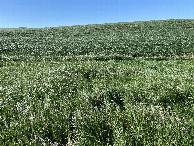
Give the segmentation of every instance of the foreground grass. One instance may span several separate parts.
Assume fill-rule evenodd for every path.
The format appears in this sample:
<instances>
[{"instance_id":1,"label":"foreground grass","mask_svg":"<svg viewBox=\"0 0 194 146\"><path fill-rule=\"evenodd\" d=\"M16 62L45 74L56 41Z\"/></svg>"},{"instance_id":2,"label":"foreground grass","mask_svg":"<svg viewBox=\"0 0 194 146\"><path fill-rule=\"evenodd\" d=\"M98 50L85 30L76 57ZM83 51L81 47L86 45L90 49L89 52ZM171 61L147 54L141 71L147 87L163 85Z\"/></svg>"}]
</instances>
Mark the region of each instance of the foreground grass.
<instances>
[{"instance_id":1,"label":"foreground grass","mask_svg":"<svg viewBox=\"0 0 194 146\"><path fill-rule=\"evenodd\" d=\"M49 60L48 59L25 61L6 61L1 64L0 73L0 145L27 145L32 144L36 145L47 144L56 144L63 145L71 143L75 145L173 145L193 145L194 111L193 99L194 91L193 80L194 63L194 59L175 59L160 60L130 59L125 60L113 59L69 59L62 58Z\"/></svg>"}]
</instances>

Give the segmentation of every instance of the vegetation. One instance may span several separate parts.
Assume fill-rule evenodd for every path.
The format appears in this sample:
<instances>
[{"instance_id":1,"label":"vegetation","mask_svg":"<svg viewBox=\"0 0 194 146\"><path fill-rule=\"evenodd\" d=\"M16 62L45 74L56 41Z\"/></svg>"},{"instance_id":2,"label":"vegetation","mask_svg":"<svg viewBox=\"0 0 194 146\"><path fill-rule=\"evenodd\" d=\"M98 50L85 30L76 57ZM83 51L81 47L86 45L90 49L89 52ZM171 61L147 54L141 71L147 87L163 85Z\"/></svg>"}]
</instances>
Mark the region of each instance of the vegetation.
<instances>
[{"instance_id":1,"label":"vegetation","mask_svg":"<svg viewBox=\"0 0 194 146\"><path fill-rule=\"evenodd\" d=\"M194 51L194 20L170 20L166 21L153 21L141 22L123 23L109 24L95 25L59 27L55 28L29 29L20 29L22 28L6 30L0 30L0 43L1 53L6 57L10 57L14 59L25 59L33 56L37 58L50 55L52 56L87 55L125 55L135 57L151 57L155 56L160 57L168 57L175 56L192 55Z\"/></svg>"},{"instance_id":2,"label":"vegetation","mask_svg":"<svg viewBox=\"0 0 194 146\"><path fill-rule=\"evenodd\" d=\"M194 86L193 82L194 66L193 54L194 50L194 20L168 20L164 21L154 21L108 24L64 27L31 29L29 28L7 29L0 29L0 123L0 145L192 145L194 137Z\"/></svg>"}]
</instances>

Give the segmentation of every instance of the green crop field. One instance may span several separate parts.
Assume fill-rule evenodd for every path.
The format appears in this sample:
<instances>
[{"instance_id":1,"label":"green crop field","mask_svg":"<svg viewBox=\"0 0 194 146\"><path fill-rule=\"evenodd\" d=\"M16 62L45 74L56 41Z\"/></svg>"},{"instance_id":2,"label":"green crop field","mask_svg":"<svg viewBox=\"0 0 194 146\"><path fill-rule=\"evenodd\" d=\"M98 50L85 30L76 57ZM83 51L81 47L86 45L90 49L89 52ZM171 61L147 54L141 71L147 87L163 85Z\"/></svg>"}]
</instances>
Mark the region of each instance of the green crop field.
<instances>
[{"instance_id":1,"label":"green crop field","mask_svg":"<svg viewBox=\"0 0 194 146\"><path fill-rule=\"evenodd\" d=\"M130 22L98 24L79 26L68 26L41 28L18 28L0 29L0 145L102 145L131 145L135 146L144 145L194 145L194 139L194 60L193 56L194 50L194 20L186 19L181 20L167 20Z\"/></svg>"}]
</instances>

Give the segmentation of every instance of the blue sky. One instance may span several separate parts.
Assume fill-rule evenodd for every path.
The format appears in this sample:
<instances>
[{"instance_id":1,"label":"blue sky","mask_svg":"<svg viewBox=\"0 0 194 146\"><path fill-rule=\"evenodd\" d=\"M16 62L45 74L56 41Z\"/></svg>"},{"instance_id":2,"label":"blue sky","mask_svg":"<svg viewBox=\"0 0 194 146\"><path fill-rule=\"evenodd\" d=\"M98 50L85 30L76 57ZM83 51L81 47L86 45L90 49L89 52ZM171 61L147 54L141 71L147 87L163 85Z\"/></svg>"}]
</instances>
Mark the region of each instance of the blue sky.
<instances>
[{"instance_id":1,"label":"blue sky","mask_svg":"<svg viewBox=\"0 0 194 146\"><path fill-rule=\"evenodd\" d=\"M74 25L97 24L105 23L126 22L136 21L153 20L178 19L194 19L194 0L0 0L0 28L28 27L44 27L67 26Z\"/></svg>"}]
</instances>

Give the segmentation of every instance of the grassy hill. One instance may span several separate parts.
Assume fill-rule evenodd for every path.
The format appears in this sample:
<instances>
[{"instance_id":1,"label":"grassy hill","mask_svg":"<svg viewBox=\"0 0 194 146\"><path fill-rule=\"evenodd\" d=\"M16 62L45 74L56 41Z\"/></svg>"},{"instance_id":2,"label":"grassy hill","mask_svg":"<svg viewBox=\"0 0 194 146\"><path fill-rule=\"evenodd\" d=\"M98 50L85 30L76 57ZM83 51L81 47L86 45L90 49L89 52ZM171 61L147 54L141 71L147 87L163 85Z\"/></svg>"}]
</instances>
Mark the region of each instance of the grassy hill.
<instances>
[{"instance_id":1,"label":"grassy hill","mask_svg":"<svg viewBox=\"0 0 194 146\"><path fill-rule=\"evenodd\" d=\"M162 21L146 21L114 23L87 25L52 27L54 28L33 28L4 29L0 30L0 52L5 56L17 59L28 58L32 56L36 58L48 56L91 55L99 55L103 56L108 55L117 55L137 57L151 57L155 56L160 57L167 57L176 56L193 55L194 49L194 20L168 20Z\"/></svg>"},{"instance_id":2,"label":"grassy hill","mask_svg":"<svg viewBox=\"0 0 194 146\"><path fill-rule=\"evenodd\" d=\"M158 20L156 21L149 21L127 22L109 24L99 24L79 26L64 26L52 28L24 28L0 29L0 145L103 145L192 145L194 142L193 138L194 128L194 83L194 62L193 58L194 48L194 20Z\"/></svg>"}]
</instances>

